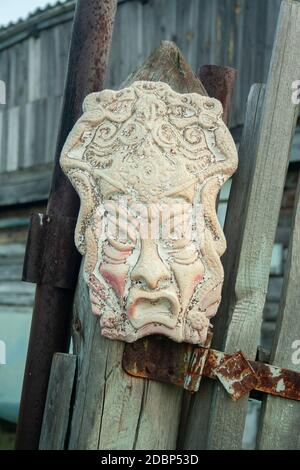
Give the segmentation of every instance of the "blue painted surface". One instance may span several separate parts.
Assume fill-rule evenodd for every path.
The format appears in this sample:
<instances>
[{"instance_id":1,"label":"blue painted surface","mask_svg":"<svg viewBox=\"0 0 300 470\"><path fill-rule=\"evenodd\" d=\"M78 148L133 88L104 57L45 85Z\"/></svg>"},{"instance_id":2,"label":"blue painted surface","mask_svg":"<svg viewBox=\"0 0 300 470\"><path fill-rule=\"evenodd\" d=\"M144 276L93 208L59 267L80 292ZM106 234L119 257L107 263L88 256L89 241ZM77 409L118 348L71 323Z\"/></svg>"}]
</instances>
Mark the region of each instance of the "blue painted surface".
<instances>
[{"instance_id":1,"label":"blue painted surface","mask_svg":"<svg viewBox=\"0 0 300 470\"><path fill-rule=\"evenodd\" d=\"M6 364L0 363L0 418L13 422L17 421L21 392L29 335L31 319L31 315L24 313L14 313L8 314L0 312L0 341L4 342L6 355Z\"/></svg>"}]
</instances>

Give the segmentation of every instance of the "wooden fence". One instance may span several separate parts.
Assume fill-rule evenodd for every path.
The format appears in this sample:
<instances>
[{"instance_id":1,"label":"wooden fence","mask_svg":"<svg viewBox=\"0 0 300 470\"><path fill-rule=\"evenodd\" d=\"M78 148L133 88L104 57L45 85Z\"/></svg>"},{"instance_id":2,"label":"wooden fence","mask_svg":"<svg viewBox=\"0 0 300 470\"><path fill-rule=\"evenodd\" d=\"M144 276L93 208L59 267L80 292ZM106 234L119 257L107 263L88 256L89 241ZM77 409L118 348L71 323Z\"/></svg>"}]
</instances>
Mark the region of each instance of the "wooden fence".
<instances>
[{"instance_id":1,"label":"wooden fence","mask_svg":"<svg viewBox=\"0 0 300 470\"><path fill-rule=\"evenodd\" d=\"M178 441L183 449L241 449L248 404L248 395L234 403L217 382L202 378L200 389L191 399L179 388L153 381L131 377L122 370L123 343L106 340L100 336L99 322L92 316L86 287L81 274L75 299L73 329L74 355L55 355L49 386L40 448L99 449L175 449ZM267 84L252 86L248 101L245 126L239 153L239 169L233 180L225 224L228 248L223 260L225 279L221 306L214 325L214 347L230 353L241 349L248 359L255 360L259 343L263 309L265 301L273 246L292 140L299 108L292 101L292 82L300 78L300 4L291 0L284 0L282 3ZM300 250L300 201L298 188L293 221L293 227L276 334L270 358L271 364L300 371L300 365L293 361L293 344L300 339L300 293L299 286ZM299 425L300 421L300 402L264 395L260 417L257 449L300 449ZM179 53L166 44L160 49L151 65L152 79L158 76L179 91L201 91L196 79L186 83L180 82L178 69L167 75L168 66ZM149 65L147 61L134 78L147 77ZM182 406L189 409L186 420L180 423ZM187 78L190 69L184 64ZM74 402L70 401L73 392ZM181 57L180 66L184 63Z\"/></svg>"}]
</instances>

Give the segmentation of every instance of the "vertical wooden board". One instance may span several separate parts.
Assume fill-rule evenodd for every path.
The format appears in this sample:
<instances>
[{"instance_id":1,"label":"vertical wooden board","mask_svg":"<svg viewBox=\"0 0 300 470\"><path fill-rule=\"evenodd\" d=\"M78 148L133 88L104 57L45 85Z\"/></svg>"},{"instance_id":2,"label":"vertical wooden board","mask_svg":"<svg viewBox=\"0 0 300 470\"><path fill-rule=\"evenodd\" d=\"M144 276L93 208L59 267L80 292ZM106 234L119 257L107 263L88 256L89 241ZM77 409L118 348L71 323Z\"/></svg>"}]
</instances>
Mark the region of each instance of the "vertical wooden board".
<instances>
[{"instance_id":1,"label":"vertical wooden board","mask_svg":"<svg viewBox=\"0 0 300 470\"><path fill-rule=\"evenodd\" d=\"M55 42L55 37L54 32L56 27L41 32L40 38L41 60L41 88L40 97L45 98L54 95L55 89L55 79L57 71L56 68L55 51L56 53Z\"/></svg>"},{"instance_id":2,"label":"vertical wooden board","mask_svg":"<svg viewBox=\"0 0 300 470\"><path fill-rule=\"evenodd\" d=\"M272 54L272 49L274 41L274 27L277 23L281 2L283 0L267 0L266 26L264 40L264 56L263 73L263 77L267 77L271 54Z\"/></svg>"},{"instance_id":3,"label":"vertical wooden board","mask_svg":"<svg viewBox=\"0 0 300 470\"><path fill-rule=\"evenodd\" d=\"M115 89L119 83L120 78L119 71L120 59L121 61L120 54L120 44L121 40L120 35L120 9L123 7L120 5L117 9L115 18L113 34L112 38L111 51L109 55L107 73L105 81L105 88Z\"/></svg>"},{"instance_id":4,"label":"vertical wooden board","mask_svg":"<svg viewBox=\"0 0 300 470\"><path fill-rule=\"evenodd\" d=\"M18 143L19 139L19 128L20 122L19 124L20 107L15 107L8 110L8 117L7 152L6 171L12 171L18 169L19 157L18 155L19 147Z\"/></svg>"},{"instance_id":5,"label":"vertical wooden board","mask_svg":"<svg viewBox=\"0 0 300 470\"><path fill-rule=\"evenodd\" d=\"M65 448L68 426L72 396L73 387L76 369L76 356L67 354L56 353L53 358L48 388L39 446L39 450L62 450Z\"/></svg>"},{"instance_id":6,"label":"vertical wooden board","mask_svg":"<svg viewBox=\"0 0 300 470\"><path fill-rule=\"evenodd\" d=\"M261 77L258 79L254 80L253 71L257 70L259 72L258 68L255 67L255 62L253 62L253 57L257 52L257 47L255 32L257 18L256 13L258 4L264 3L259 0L245 0L240 6L238 15L239 19L239 24L242 26L239 32L240 37L240 41L238 45L238 51L239 59L237 65L238 73L237 96L236 94L237 99L235 102L238 113L235 119L239 122L243 122L244 118L243 111L241 104L246 102L250 87L253 83L266 81L266 77ZM263 48L261 44L259 48ZM244 60L246 56L248 60Z\"/></svg>"},{"instance_id":7,"label":"vertical wooden board","mask_svg":"<svg viewBox=\"0 0 300 470\"><path fill-rule=\"evenodd\" d=\"M255 29L252 33L255 37L255 48L252 48L251 52L253 68L252 77L254 83L261 82L262 80L266 81L267 73L264 75L265 48L262 48L260 45L265 43L265 37L267 29L268 9L268 2L259 2L257 6L256 12L255 25Z\"/></svg>"},{"instance_id":8,"label":"vertical wooden board","mask_svg":"<svg viewBox=\"0 0 300 470\"><path fill-rule=\"evenodd\" d=\"M28 75L28 94L29 102L33 101L41 97L41 84L42 86L41 77L41 41L40 37L36 38L32 37L27 41L29 42L28 67L29 70Z\"/></svg>"},{"instance_id":9,"label":"vertical wooden board","mask_svg":"<svg viewBox=\"0 0 300 470\"><path fill-rule=\"evenodd\" d=\"M32 166L34 163L34 156L35 132L34 133L35 125L35 109L34 102L28 102L25 106L25 119L24 124L25 128L24 147L24 152L22 160L22 165L24 168Z\"/></svg>"},{"instance_id":10,"label":"vertical wooden board","mask_svg":"<svg viewBox=\"0 0 300 470\"><path fill-rule=\"evenodd\" d=\"M49 90L52 96L53 90L50 89L52 83L53 69L54 65L53 60L53 45L50 39L51 30L45 30L47 31L42 31L39 37L40 47L40 63L41 61L40 70L40 93L39 98L44 98L49 96Z\"/></svg>"},{"instance_id":11,"label":"vertical wooden board","mask_svg":"<svg viewBox=\"0 0 300 470\"><path fill-rule=\"evenodd\" d=\"M60 70L61 66L61 47L62 49L61 40L61 36L59 30L59 26L56 26L52 31L53 48L54 56L53 60L54 62L54 86L52 92L55 96L60 96L63 94L64 76L61 72L65 72L65 67L63 67L63 71ZM67 25L64 26L67 32ZM67 34L66 35L66 41L67 39Z\"/></svg>"},{"instance_id":12,"label":"vertical wooden board","mask_svg":"<svg viewBox=\"0 0 300 470\"><path fill-rule=\"evenodd\" d=\"M152 21L156 27L156 32L155 45L158 45L161 40L178 41L177 32L177 25L178 5L181 0L158 0L153 3L151 9L151 4L144 6L143 17L143 30L147 29L148 33L144 40L144 51L145 57L148 56L153 48L153 38L151 41L151 31L152 27L150 22L149 24L147 20L150 14L150 10L152 11L153 17Z\"/></svg>"},{"instance_id":13,"label":"vertical wooden board","mask_svg":"<svg viewBox=\"0 0 300 470\"><path fill-rule=\"evenodd\" d=\"M2 139L0 142L0 171L1 173L6 171L7 151L7 143L8 123L8 113L7 109L3 109L2 114L2 119L1 117L2 123L2 129L1 133Z\"/></svg>"},{"instance_id":14,"label":"vertical wooden board","mask_svg":"<svg viewBox=\"0 0 300 470\"><path fill-rule=\"evenodd\" d=\"M143 382L125 375L122 370L120 362L124 345L119 342L113 342L101 337L99 320L92 315L87 287L81 273L76 293L74 307L74 329L73 334L75 351L78 356L78 374L74 408L71 426L69 449L98 449L99 445L103 448L118 449L132 449L134 438L130 430L136 428L143 395ZM132 381L136 380L136 386L132 388Z\"/></svg>"},{"instance_id":15,"label":"vertical wooden board","mask_svg":"<svg viewBox=\"0 0 300 470\"><path fill-rule=\"evenodd\" d=\"M216 316L214 346L218 348L223 347L225 351L231 353L241 348L249 359L254 359L259 340L262 315L267 289L272 252L291 144L298 112L298 107L291 102L291 84L300 74L300 51L298 46L300 39L299 23L300 19L300 4L292 1L283 1L273 52L261 122L261 129L254 146L256 156L253 179L244 209L245 219L242 223L241 237L238 245L239 250L234 258L239 260L231 284L224 282L223 299L220 309L221 314ZM213 405L209 418L207 447L218 449L240 449L247 407L247 398L233 404L220 386L216 383L212 397L206 396L205 400L210 400ZM235 213L229 210L225 226L225 232L229 241L232 236L232 227L236 228L232 222L235 218ZM229 249L224 259L225 271L228 276L228 258L232 254Z\"/></svg>"},{"instance_id":16,"label":"vertical wooden board","mask_svg":"<svg viewBox=\"0 0 300 470\"><path fill-rule=\"evenodd\" d=\"M299 180L295 205L294 217L289 248L288 259L284 279L283 293L279 309L279 315L277 321L275 337L270 362L275 365L300 372L300 295L299 284L300 262L300 180ZM300 434L299 430L300 422L300 402L268 396L266 396L263 402L258 440L258 449L265 449L290 450L300 450Z\"/></svg>"},{"instance_id":17,"label":"vertical wooden board","mask_svg":"<svg viewBox=\"0 0 300 470\"><path fill-rule=\"evenodd\" d=\"M8 53L6 49L0 53L0 79L5 83L6 97L6 104L0 104L0 111L1 115L0 122L0 133L1 137L0 142L0 172L6 171L7 149L7 132L8 128L7 107L8 109L7 103L9 91L8 88L9 69L8 64Z\"/></svg>"},{"instance_id":18,"label":"vertical wooden board","mask_svg":"<svg viewBox=\"0 0 300 470\"><path fill-rule=\"evenodd\" d=\"M173 2L173 8L170 8L170 1L168 0L165 1L157 0L154 2L149 2L144 5L142 9L142 25L143 35L142 39L143 43L143 53L145 58L150 54L154 47L158 46L160 41L167 38L169 35L168 31L169 27L169 22L172 23L172 19L170 16L168 24L166 24L166 20L168 16L166 18L166 12L171 16L173 11L176 11L176 7L177 1Z\"/></svg>"},{"instance_id":19,"label":"vertical wooden board","mask_svg":"<svg viewBox=\"0 0 300 470\"><path fill-rule=\"evenodd\" d=\"M173 385L161 384L154 381L144 382L144 387L143 404L139 418L138 429L136 434L135 449L140 450L146 449L150 450L163 449L168 449L172 450L176 449L177 439L177 432L180 422L180 413L182 402L182 391ZM166 419L168 424L166 427Z\"/></svg>"},{"instance_id":20,"label":"vertical wooden board","mask_svg":"<svg viewBox=\"0 0 300 470\"><path fill-rule=\"evenodd\" d=\"M16 47L11 47L8 51L8 73L6 86L8 91L7 96L7 104L8 108L12 108L12 107L16 106L17 98L17 54Z\"/></svg>"},{"instance_id":21,"label":"vertical wooden board","mask_svg":"<svg viewBox=\"0 0 300 470\"><path fill-rule=\"evenodd\" d=\"M244 9L242 7L239 3L232 11L231 25L234 44L233 58L232 65L238 70L237 78L234 91L232 107L230 115L230 127L240 123L244 120L244 108L246 101L246 97L242 98L242 72L243 68L242 65L244 61L243 46L244 13ZM248 90L246 95L248 97ZM242 107L242 113L240 112Z\"/></svg>"},{"instance_id":22,"label":"vertical wooden board","mask_svg":"<svg viewBox=\"0 0 300 470\"><path fill-rule=\"evenodd\" d=\"M237 268L237 263L243 231L244 221L243 223L244 210L252 182L256 155L254 150L259 128L264 97L264 87L260 85L254 85L251 89L248 100L246 114L246 119L239 151L239 164L237 172L233 177L227 211L227 218L226 223L228 227L230 220L232 225L232 231L229 238L227 232L227 250L222 260L224 267L225 275L223 292L227 293L223 297L222 302L226 301L229 305L234 295L234 284ZM205 449L207 445L209 421L210 415L213 411L211 402L216 385L213 381L203 378L201 382L200 391L192 397L188 420L187 429L182 431L184 435L184 448L191 449ZM224 393L224 398L226 405L231 406L229 398ZM224 310L220 308L218 315L225 314ZM225 325L221 325L223 332ZM228 310L228 304L224 307ZM217 431L218 427L214 430Z\"/></svg>"},{"instance_id":23,"label":"vertical wooden board","mask_svg":"<svg viewBox=\"0 0 300 470\"><path fill-rule=\"evenodd\" d=\"M49 96L45 103L46 109L45 143L45 161L50 162L54 161L55 149L58 132L59 121L61 113L62 99L60 96Z\"/></svg>"}]
</instances>

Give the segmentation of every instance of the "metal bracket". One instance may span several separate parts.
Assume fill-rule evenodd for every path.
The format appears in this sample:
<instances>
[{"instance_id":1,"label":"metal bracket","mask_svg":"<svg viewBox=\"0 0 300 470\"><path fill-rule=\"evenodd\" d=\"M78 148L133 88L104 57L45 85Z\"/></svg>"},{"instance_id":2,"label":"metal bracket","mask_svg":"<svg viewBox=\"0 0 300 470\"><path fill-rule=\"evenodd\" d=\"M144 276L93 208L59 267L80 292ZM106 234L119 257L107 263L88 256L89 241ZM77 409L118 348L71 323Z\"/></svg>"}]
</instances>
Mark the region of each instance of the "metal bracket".
<instances>
[{"instance_id":1,"label":"metal bracket","mask_svg":"<svg viewBox=\"0 0 300 470\"><path fill-rule=\"evenodd\" d=\"M123 356L123 369L132 376L150 379L172 384L179 386L193 393L199 390L201 380L203 376L213 379L218 379L230 396L235 401L254 390L294 400L300 400L300 373L256 361L248 361L240 350L232 355L209 348L212 337L211 333L205 345L195 346L186 343L178 344L166 338L158 337L144 338L132 344L126 344Z\"/></svg>"},{"instance_id":2,"label":"metal bracket","mask_svg":"<svg viewBox=\"0 0 300 470\"><path fill-rule=\"evenodd\" d=\"M42 284L47 284L55 287L67 289L74 289L77 281L77 275L79 268L81 258L75 246L74 239L74 233L77 219L73 218L47 215L38 213L31 216L24 262L22 279L27 282Z\"/></svg>"}]
</instances>

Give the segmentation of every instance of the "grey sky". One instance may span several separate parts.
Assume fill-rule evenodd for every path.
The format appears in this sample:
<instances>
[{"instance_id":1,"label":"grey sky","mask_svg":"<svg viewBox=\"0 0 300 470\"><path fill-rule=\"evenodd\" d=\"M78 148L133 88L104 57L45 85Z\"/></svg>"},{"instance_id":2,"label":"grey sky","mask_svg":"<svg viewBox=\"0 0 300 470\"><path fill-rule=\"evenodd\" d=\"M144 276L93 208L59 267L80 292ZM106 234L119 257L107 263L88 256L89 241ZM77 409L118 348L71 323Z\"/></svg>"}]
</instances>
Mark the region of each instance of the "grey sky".
<instances>
[{"instance_id":1,"label":"grey sky","mask_svg":"<svg viewBox=\"0 0 300 470\"><path fill-rule=\"evenodd\" d=\"M24 19L29 13L33 12L36 8L40 7L44 7L48 4L54 5L58 0L0 0L0 26L6 25L11 21L15 22L20 18Z\"/></svg>"}]
</instances>

